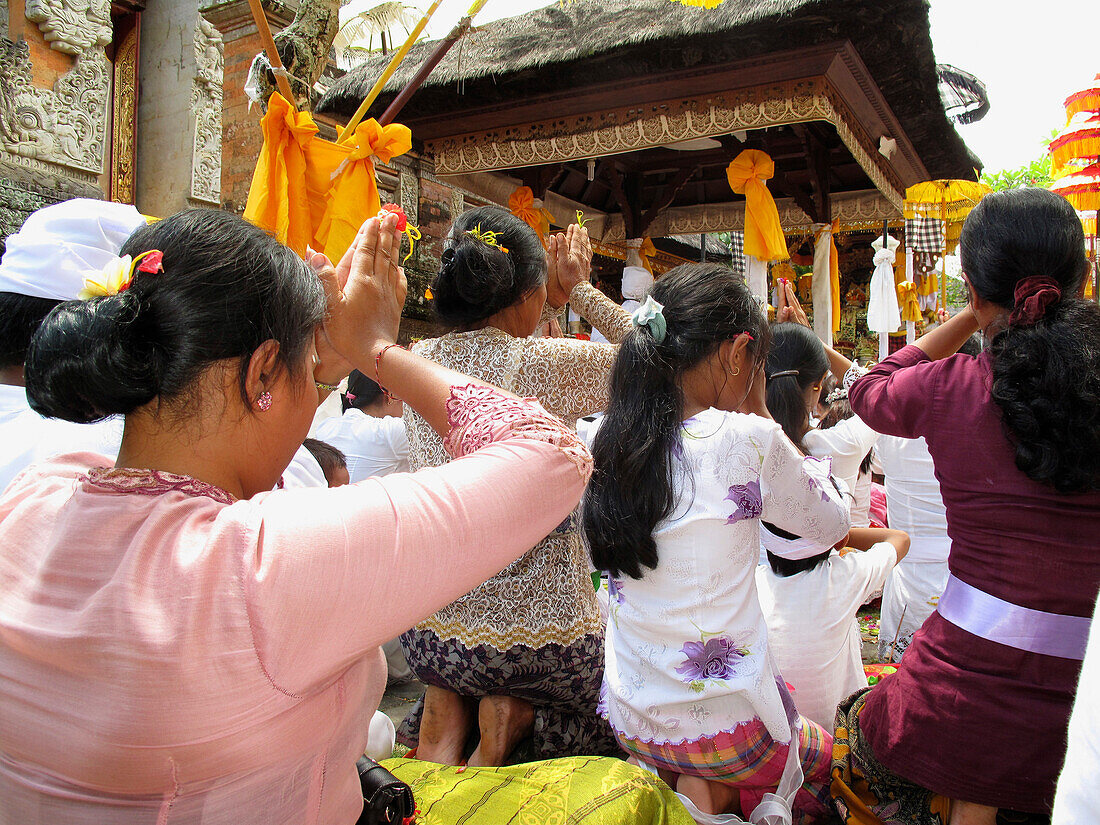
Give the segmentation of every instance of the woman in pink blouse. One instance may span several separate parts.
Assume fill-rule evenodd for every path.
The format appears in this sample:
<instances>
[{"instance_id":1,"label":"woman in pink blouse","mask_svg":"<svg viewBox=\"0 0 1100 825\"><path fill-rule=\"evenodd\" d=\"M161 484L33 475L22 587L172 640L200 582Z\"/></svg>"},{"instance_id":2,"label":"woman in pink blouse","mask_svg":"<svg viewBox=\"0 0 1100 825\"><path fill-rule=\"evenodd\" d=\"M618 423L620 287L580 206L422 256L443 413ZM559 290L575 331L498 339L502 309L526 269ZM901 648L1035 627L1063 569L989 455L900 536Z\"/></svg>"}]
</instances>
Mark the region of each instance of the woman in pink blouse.
<instances>
[{"instance_id":1,"label":"woman in pink blouse","mask_svg":"<svg viewBox=\"0 0 1100 825\"><path fill-rule=\"evenodd\" d=\"M393 346L405 294L395 217L368 221L338 268L319 255L307 265L261 231L224 212L194 210L137 230L121 251L133 257L156 249L119 293L59 306L37 332L27 360L27 392L36 411L77 422L125 414L125 433L116 465L90 453L61 456L23 472L0 502L0 821L4 825L47 823L200 823L214 825L356 822L363 802L355 764L385 685L386 668L379 646L513 562L574 509L590 470L590 458L573 434L539 407ZM376 378L436 428L457 460L442 467L338 488L270 491L308 430L319 396L354 367Z\"/></svg>"}]
</instances>

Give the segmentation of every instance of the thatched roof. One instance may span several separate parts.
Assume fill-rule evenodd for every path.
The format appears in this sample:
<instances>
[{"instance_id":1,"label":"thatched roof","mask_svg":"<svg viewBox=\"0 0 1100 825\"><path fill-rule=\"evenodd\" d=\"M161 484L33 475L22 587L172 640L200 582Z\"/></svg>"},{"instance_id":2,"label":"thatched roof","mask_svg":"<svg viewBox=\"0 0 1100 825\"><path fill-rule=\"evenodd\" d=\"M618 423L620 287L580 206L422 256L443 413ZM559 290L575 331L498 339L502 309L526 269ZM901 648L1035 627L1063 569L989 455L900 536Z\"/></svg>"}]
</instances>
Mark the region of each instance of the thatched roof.
<instances>
[{"instance_id":1,"label":"thatched roof","mask_svg":"<svg viewBox=\"0 0 1100 825\"><path fill-rule=\"evenodd\" d=\"M741 60L833 42L851 41L933 177L971 177L979 161L973 157L943 112L929 30L927 0L729 0L710 11L663 0L568 0L521 15L487 24L455 45L405 109L406 117L443 116L469 107L489 105L587 85ZM318 111L350 116L389 60L378 56L336 82L319 104ZM409 79L435 46L434 41L415 45L376 105L376 115Z\"/></svg>"}]
</instances>

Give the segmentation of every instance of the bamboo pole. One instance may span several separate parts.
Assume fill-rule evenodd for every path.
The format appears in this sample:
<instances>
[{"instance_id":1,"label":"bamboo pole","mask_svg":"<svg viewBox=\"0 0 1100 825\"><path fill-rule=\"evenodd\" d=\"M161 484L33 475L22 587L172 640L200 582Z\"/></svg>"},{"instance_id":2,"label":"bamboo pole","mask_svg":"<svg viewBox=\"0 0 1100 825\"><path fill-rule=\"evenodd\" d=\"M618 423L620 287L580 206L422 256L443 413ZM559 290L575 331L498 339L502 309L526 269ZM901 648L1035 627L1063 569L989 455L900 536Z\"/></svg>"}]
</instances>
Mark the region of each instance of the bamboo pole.
<instances>
[{"instance_id":1,"label":"bamboo pole","mask_svg":"<svg viewBox=\"0 0 1100 825\"><path fill-rule=\"evenodd\" d=\"M260 0L248 0L251 12L274 75L279 92L288 102L296 110L295 98L289 83L288 77L282 63Z\"/></svg>"},{"instance_id":2,"label":"bamboo pole","mask_svg":"<svg viewBox=\"0 0 1100 825\"><path fill-rule=\"evenodd\" d=\"M474 17L485 4L486 0L475 0L465 16L460 20L446 37L438 43L435 49L413 77L391 103L379 119L379 124L383 126L393 122L411 97L420 87L453 45L470 29Z\"/></svg>"},{"instance_id":3,"label":"bamboo pole","mask_svg":"<svg viewBox=\"0 0 1100 825\"><path fill-rule=\"evenodd\" d=\"M396 71L411 48L416 42L434 13L441 4L442 0L434 0L422 18L410 33L408 38L398 51L396 51L385 69L337 138L337 143L342 143L349 139L365 116L370 107L375 101L385 85ZM258 0L249 0L253 2Z\"/></svg>"}]
</instances>

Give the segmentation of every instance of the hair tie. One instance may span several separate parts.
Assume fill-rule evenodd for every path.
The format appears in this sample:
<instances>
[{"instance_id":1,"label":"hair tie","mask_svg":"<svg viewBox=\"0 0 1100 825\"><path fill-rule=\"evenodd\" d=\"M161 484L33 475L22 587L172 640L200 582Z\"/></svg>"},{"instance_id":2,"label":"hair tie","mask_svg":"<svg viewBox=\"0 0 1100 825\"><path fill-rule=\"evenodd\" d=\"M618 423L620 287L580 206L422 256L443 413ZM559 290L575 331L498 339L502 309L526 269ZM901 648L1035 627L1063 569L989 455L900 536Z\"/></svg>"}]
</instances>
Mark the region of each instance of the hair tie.
<instances>
[{"instance_id":1,"label":"hair tie","mask_svg":"<svg viewBox=\"0 0 1100 825\"><path fill-rule=\"evenodd\" d=\"M78 294L79 299L86 300L117 295L129 289L136 271L153 274L163 272L163 252L155 250L149 250L134 257L127 255L114 258L105 265L101 271L84 279L84 287Z\"/></svg>"},{"instance_id":2,"label":"hair tie","mask_svg":"<svg viewBox=\"0 0 1100 825\"><path fill-rule=\"evenodd\" d=\"M1014 292L1014 307L1008 323L1013 326L1032 326L1045 316L1049 307L1060 300L1062 296L1061 285L1048 275L1039 275L1024 279L1017 283Z\"/></svg>"},{"instance_id":3,"label":"hair tie","mask_svg":"<svg viewBox=\"0 0 1100 825\"><path fill-rule=\"evenodd\" d=\"M498 238L504 233L500 231L482 230L480 222L472 229L466 231L465 234L471 236L477 240L487 245L497 249L507 254L509 252L508 248L501 245Z\"/></svg>"},{"instance_id":4,"label":"hair tie","mask_svg":"<svg viewBox=\"0 0 1100 825\"><path fill-rule=\"evenodd\" d=\"M647 328L654 340L658 344L662 343L667 333L667 323L663 313L664 306L654 300L651 296L647 296L645 302L632 313L631 320L634 326Z\"/></svg>"},{"instance_id":5,"label":"hair tie","mask_svg":"<svg viewBox=\"0 0 1100 825\"><path fill-rule=\"evenodd\" d=\"M786 370L775 373L767 377L767 380L771 380L779 377L790 376L798 376L800 372L796 369L789 369L791 370Z\"/></svg>"}]
</instances>

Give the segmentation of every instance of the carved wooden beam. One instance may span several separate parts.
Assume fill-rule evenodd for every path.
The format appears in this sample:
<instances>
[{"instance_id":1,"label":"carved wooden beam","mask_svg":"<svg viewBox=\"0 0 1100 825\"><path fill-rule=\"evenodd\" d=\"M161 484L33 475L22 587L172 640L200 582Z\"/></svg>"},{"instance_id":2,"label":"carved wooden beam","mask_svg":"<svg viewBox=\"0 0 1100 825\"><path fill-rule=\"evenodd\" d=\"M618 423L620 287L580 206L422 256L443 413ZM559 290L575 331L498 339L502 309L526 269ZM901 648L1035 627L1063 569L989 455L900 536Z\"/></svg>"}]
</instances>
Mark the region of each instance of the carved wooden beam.
<instances>
[{"instance_id":1,"label":"carved wooden beam","mask_svg":"<svg viewBox=\"0 0 1100 825\"><path fill-rule=\"evenodd\" d=\"M641 224L641 217L639 213L638 200L640 185L640 176L636 173L628 173L625 177L619 169L617 163L611 161L607 166L613 196L621 211L623 216L624 227L627 239L640 237L638 231Z\"/></svg>"},{"instance_id":2,"label":"carved wooden beam","mask_svg":"<svg viewBox=\"0 0 1100 825\"><path fill-rule=\"evenodd\" d=\"M821 222L826 222L830 220L831 210L829 180L829 171L830 159L828 151L813 131L804 124L799 124L793 127L802 141L805 150L808 168L810 172L814 203L817 210L817 219Z\"/></svg>"},{"instance_id":3,"label":"carved wooden beam","mask_svg":"<svg viewBox=\"0 0 1100 825\"><path fill-rule=\"evenodd\" d=\"M643 235L662 210L670 206L677 194L690 179L699 171L700 166L685 167L681 169L657 196L646 212L642 215L638 232Z\"/></svg>"},{"instance_id":4,"label":"carved wooden beam","mask_svg":"<svg viewBox=\"0 0 1100 825\"><path fill-rule=\"evenodd\" d=\"M776 164L774 168L773 181L776 189L783 190L775 194L784 194L792 199L814 222L822 220L818 215L818 208L809 192L789 178L787 174ZM762 135L761 140L765 150L771 156L772 139L766 130Z\"/></svg>"}]
</instances>

